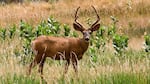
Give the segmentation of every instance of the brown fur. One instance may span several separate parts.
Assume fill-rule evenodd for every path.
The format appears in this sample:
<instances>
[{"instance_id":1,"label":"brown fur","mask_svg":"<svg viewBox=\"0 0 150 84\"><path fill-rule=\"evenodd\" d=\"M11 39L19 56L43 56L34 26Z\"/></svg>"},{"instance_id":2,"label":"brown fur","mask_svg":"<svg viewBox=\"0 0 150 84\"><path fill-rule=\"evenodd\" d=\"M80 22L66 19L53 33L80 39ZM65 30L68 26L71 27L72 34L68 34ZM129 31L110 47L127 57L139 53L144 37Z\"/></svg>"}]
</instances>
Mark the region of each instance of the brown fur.
<instances>
[{"instance_id":1,"label":"brown fur","mask_svg":"<svg viewBox=\"0 0 150 84\"><path fill-rule=\"evenodd\" d=\"M62 58L64 60L70 59L70 55L72 51L73 52L76 53L78 60L82 58L82 56L87 49L89 44L90 43L85 41L85 40L78 38L67 38L57 37L45 36L41 36L37 38L33 41L32 42L32 50L33 48L34 52L38 52L36 53L41 55L45 54L45 57L51 57L52 59L59 60ZM65 54L63 55L59 55L59 53Z\"/></svg>"}]
</instances>

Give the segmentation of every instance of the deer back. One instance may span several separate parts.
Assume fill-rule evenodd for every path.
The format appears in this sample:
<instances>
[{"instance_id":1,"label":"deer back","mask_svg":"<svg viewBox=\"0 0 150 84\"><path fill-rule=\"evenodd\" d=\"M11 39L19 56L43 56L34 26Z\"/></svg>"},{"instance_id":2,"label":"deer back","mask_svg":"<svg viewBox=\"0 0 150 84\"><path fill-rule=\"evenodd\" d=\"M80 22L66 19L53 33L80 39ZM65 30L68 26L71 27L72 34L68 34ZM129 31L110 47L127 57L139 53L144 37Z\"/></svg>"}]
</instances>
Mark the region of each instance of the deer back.
<instances>
[{"instance_id":1,"label":"deer back","mask_svg":"<svg viewBox=\"0 0 150 84\"><path fill-rule=\"evenodd\" d=\"M45 56L50 57L55 59L59 58L57 59L61 58L64 59L68 59L70 58L70 54L73 53L77 55L75 56L79 56L80 59L81 57L87 49L88 47L88 43L83 40L79 38L68 38L58 37L44 36L40 36L33 41L32 42L32 48L35 54L37 55L41 55L45 54Z\"/></svg>"}]
</instances>

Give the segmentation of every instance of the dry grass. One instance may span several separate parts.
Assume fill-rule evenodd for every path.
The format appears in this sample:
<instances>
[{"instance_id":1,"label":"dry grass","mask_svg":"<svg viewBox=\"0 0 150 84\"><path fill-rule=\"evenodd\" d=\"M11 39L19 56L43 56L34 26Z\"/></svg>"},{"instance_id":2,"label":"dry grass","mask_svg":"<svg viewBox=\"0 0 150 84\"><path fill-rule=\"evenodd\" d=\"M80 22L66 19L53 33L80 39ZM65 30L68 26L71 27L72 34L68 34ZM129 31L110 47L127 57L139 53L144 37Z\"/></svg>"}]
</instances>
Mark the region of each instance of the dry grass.
<instances>
[{"instance_id":1,"label":"dry grass","mask_svg":"<svg viewBox=\"0 0 150 84\"><path fill-rule=\"evenodd\" d=\"M147 28L150 24L149 13L150 15L150 1L148 0L140 0L136 1L130 0L120 0L122 1L116 0L81 0L83 1L78 0L72 1L74 0L61 0L57 2L50 4L51 3L39 2L31 2L33 3L28 2L21 4L11 4L3 6L0 7L0 9L2 12L0 14L0 26L6 27L6 26L14 24L19 24L19 23L21 19L26 21L31 24L34 25L38 24L39 22L46 19L50 16L52 15L53 16L59 21L62 23L64 23L72 25L72 24L74 17L74 13L77 7L81 5L81 9L79 14L81 23L85 23L85 22L89 17L91 18L95 18L94 12L92 8L89 6L94 5L101 17L101 19L102 23L107 25L107 24L111 22L110 17L111 16L116 16L119 20L119 27L124 28L122 29L129 30L125 28L129 28L129 23L133 23L133 27L130 28Z\"/></svg>"},{"instance_id":2,"label":"dry grass","mask_svg":"<svg viewBox=\"0 0 150 84\"><path fill-rule=\"evenodd\" d=\"M0 14L0 25L2 26L6 26L14 24L19 24L20 20L23 20L29 22L31 24L36 24L40 22L40 21L48 18L49 17L49 13L50 11L48 9L49 4L45 3L23 3L25 4L20 5L22 4L12 4L4 6L1 6L0 9L2 12Z\"/></svg>"},{"instance_id":3,"label":"dry grass","mask_svg":"<svg viewBox=\"0 0 150 84\"><path fill-rule=\"evenodd\" d=\"M129 73L144 73L148 72L150 68L149 67L148 60L144 60L140 61L130 64L129 60L126 60L126 62L122 63L121 64L118 59L118 62L116 64L112 65L98 65L94 68L90 68L87 63L85 63L87 59L84 58L81 63L81 60L79 66L79 70L78 74L79 78L83 79L83 78L87 80L88 79L93 79L97 78L101 74L108 74L108 75L112 73L122 73L120 72ZM9 57L9 58L6 63L1 63L0 76L7 76L9 74L14 75L12 74L22 75L26 75L27 69L27 65L25 66L23 66L17 63L17 59L16 59ZM63 77L64 65L65 64L60 65L54 62L51 66L47 64L45 64L44 69L44 77L46 81L50 84L55 81L57 84L57 80L62 78L60 77ZM70 79L71 78L77 79L77 76L74 71L72 66L70 66L69 69L68 73L65 76L66 81ZM40 73L39 75L37 68L33 68L35 69L32 69L32 74L30 75L34 76L35 79L40 77ZM49 61L48 59L47 61Z\"/></svg>"}]
</instances>

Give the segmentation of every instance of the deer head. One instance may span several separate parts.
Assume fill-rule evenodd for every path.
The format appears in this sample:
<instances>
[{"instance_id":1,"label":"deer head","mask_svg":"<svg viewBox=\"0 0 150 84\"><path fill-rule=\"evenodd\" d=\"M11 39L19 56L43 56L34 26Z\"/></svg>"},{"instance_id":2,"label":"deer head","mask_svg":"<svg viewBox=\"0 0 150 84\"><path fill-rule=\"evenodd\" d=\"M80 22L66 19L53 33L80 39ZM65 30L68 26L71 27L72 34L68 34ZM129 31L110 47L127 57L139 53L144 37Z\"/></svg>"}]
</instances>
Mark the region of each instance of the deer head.
<instances>
[{"instance_id":1,"label":"deer head","mask_svg":"<svg viewBox=\"0 0 150 84\"><path fill-rule=\"evenodd\" d=\"M89 41L90 37L93 32L93 31L97 31L99 29L100 25L98 22L100 21L100 18L95 8L94 7L93 5L92 7L94 10L97 16L97 21L96 22L92 24L90 28L86 29L78 22L77 21L78 18L77 13L80 7L77 8L75 15L75 21L74 19L75 22L73 24L74 29L81 32L83 34L83 38L85 41Z\"/></svg>"}]
</instances>

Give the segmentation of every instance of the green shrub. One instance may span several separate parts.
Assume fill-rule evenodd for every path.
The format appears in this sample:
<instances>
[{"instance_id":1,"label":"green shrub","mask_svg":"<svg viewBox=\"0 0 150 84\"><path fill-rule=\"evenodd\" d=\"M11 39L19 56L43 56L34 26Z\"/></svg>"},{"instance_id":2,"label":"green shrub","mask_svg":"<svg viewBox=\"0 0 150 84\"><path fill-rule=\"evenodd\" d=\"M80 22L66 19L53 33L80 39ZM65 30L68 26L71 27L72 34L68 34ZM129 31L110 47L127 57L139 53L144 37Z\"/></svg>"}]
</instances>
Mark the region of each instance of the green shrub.
<instances>
[{"instance_id":1,"label":"green shrub","mask_svg":"<svg viewBox=\"0 0 150 84\"><path fill-rule=\"evenodd\" d=\"M51 17L47 19L49 20L45 21L46 20L43 21L36 27L35 34L37 37L41 35L49 35L58 36L58 35L60 32L61 27L60 29L61 26L60 23L55 20L53 20L55 19Z\"/></svg>"},{"instance_id":2,"label":"green shrub","mask_svg":"<svg viewBox=\"0 0 150 84\"><path fill-rule=\"evenodd\" d=\"M29 63L28 62L31 60L32 56L31 58L32 55L31 42L35 37L34 30L33 32L33 27L27 23L21 20L20 25L20 29L19 33L20 31L20 36L23 42L23 51L22 49L23 55L22 53L20 62L23 64Z\"/></svg>"},{"instance_id":3,"label":"green shrub","mask_svg":"<svg viewBox=\"0 0 150 84\"><path fill-rule=\"evenodd\" d=\"M128 46L128 40L129 40L127 36L125 35L121 35L115 34L113 37L113 46L116 51L117 54L122 55L123 51L124 53L125 51Z\"/></svg>"},{"instance_id":4,"label":"green shrub","mask_svg":"<svg viewBox=\"0 0 150 84\"><path fill-rule=\"evenodd\" d=\"M2 28L0 30L0 36L4 41L6 38L6 29Z\"/></svg>"},{"instance_id":5,"label":"green shrub","mask_svg":"<svg viewBox=\"0 0 150 84\"><path fill-rule=\"evenodd\" d=\"M64 26L64 36L69 36L71 30L69 26L65 24L64 24L63 28Z\"/></svg>"},{"instance_id":6,"label":"green shrub","mask_svg":"<svg viewBox=\"0 0 150 84\"><path fill-rule=\"evenodd\" d=\"M13 25L13 27L9 28L9 38L12 39L15 34L16 30L16 25Z\"/></svg>"},{"instance_id":7,"label":"green shrub","mask_svg":"<svg viewBox=\"0 0 150 84\"><path fill-rule=\"evenodd\" d=\"M145 50L146 52L150 52L150 34L146 35L145 34L144 40L145 38Z\"/></svg>"},{"instance_id":8,"label":"green shrub","mask_svg":"<svg viewBox=\"0 0 150 84\"><path fill-rule=\"evenodd\" d=\"M96 36L95 40L96 40L95 44L97 48L102 50L103 51L105 50L101 48L104 48L106 44L106 39L107 41L106 37L107 38L105 34L106 30L106 27L105 26L101 26L97 32L96 31L96 35L95 38Z\"/></svg>"},{"instance_id":9,"label":"green shrub","mask_svg":"<svg viewBox=\"0 0 150 84\"><path fill-rule=\"evenodd\" d=\"M33 27L27 23L25 23L25 22L21 20L20 25L20 37L22 37L31 42L32 38L33 40L34 35L33 31Z\"/></svg>"},{"instance_id":10,"label":"green shrub","mask_svg":"<svg viewBox=\"0 0 150 84\"><path fill-rule=\"evenodd\" d=\"M52 17L48 18L48 19L47 23L48 21L48 26L51 32L51 34L57 35L60 34L61 26L61 24L53 18Z\"/></svg>"}]
</instances>

